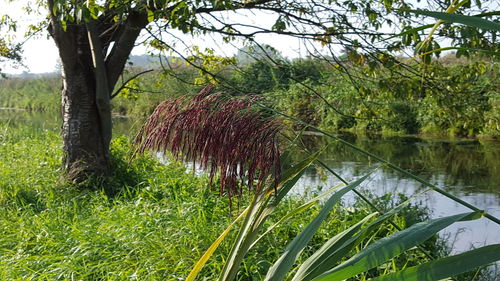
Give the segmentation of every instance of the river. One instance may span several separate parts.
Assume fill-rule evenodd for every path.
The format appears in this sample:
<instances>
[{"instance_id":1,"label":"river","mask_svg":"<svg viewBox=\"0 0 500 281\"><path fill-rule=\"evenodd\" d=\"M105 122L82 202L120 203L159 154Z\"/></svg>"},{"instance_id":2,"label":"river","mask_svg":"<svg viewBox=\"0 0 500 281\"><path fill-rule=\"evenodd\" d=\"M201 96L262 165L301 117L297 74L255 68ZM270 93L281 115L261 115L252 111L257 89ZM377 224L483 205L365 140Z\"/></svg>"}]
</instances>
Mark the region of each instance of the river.
<instances>
[{"instance_id":1,"label":"river","mask_svg":"<svg viewBox=\"0 0 500 281\"><path fill-rule=\"evenodd\" d=\"M495 216L500 218L500 141L482 141L467 139L445 139L410 137L357 136L352 134L344 134L339 137L361 148L381 157L418 176L442 188L452 194ZM360 189L372 194L379 195L390 193L394 196L399 193L410 196L425 189L421 184L389 168L381 166L372 159L326 137L311 136L304 139L306 145L312 150L328 147L321 158L330 168L349 181L371 172L373 173ZM500 225L483 218L482 219L455 224L441 232L440 235L448 237L455 253L484 245L500 243ZM3 109L0 113L0 122L28 123L35 127L58 131L62 122L56 114ZM439 217L469 211L467 208L433 191L429 191L413 199L429 208L432 217ZM300 194L331 187L341 183L336 177L320 169L311 168L297 184L295 191ZM139 130L141 122L130 118L118 118L114 119L114 135L130 136ZM299 159L305 155L296 150L292 156ZM348 195L344 200L348 203L354 199Z\"/></svg>"}]
</instances>

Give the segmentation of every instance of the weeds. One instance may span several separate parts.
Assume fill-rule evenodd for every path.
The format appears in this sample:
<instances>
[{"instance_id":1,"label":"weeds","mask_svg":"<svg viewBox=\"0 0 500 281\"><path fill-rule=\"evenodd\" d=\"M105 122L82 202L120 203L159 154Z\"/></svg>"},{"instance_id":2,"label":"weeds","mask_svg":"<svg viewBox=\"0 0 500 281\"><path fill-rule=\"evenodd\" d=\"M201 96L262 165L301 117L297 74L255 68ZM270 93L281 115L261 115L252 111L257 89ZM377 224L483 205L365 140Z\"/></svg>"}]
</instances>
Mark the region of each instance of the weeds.
<instances>
[{"instance_id":1,"label":"weeds","mask_svg":"<svg viewBox=\"0 0 500 281\"><path fill-rule=\"evenodd\" d=\"M10 127L4 124L0 128L2 139L0 147L0 265L0 280L63 280L67 279L94 280L178 280L184 278L198 258L232 219L228 207L228 199L210 190L208 177L196 178L178 163L162 165L148 156L140 156L128 165L131 147L124 138L114 139L112 147L116 173L93 190L79 190L61 180L59 171L60 161L60 137L55 133L48 131L33 131L26 127ZM281 247L293 239L310 218L319 212L319 208L314 207L284 226L277 228L249 253L238 274L238 280L262 280L270 266L281 254ZM340 206L333 209L326 223L320 229L300 259L304 259L333 235L347 228L369 213L368 209L361 206L353 213ZM229 254L230 244L222 244L215 254L215 258L208 263L200 274L206 280L216 279L223 266L221 261ZM293 196L285 200L265 225L271 225L285 214L303 204L301 197ZM244 193L241 199L241 205L247 204L248 196ZM419 256L410 256L412 262L418 263ZM407 220L401 216L397 220Z\"/></svg>"}]
</instances>

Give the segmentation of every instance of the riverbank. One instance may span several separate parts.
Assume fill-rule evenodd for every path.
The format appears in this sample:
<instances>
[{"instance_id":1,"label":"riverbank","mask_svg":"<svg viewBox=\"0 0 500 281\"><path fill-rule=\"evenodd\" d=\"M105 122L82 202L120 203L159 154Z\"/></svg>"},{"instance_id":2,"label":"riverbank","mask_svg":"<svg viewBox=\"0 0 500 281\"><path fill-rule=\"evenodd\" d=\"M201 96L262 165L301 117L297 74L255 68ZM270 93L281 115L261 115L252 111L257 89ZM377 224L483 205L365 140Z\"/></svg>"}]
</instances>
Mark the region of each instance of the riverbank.
<instances>
[{"instance_id":1,"label":"riverbank","mask_svg":"<svg viewBox=\"0 0 500 281\"><path fill-rule=\"evenodd\" d=\"M266 106L312 125L331 132L351 132L357 134L382 134L386 136L403 136L407 135L488 139L500 139L500 94L496 80L500 71L500 62L475 59L448 64L437 61L429 65L412 65L417 69L422 68L422 76L402 69L400 75L395 75L392 71L380 69L370 75L363 66L350 66L349 70L359 76L359 81L350 81L349 76L321 60L309 59L297 59L286 63L280 68L257 62L242 66L242 72L235 66L230 66L222 72L216 91L222 91L230 95L254 94L260 96ZM149 115L159 103L182 96L195 94L203 86L185 82L196 81L199 76L198 70L191 67L184 67L164 73L160 70L143 75L133 81L112 99L113 112L118 115L143 117ZM0 106L50 112L60 112L60 93L62 82L60 77L43 77L39 78L16 78L0 80ZM132 76L141 69L130 69L126 76ZM294 129L301 130L304 126L293 124Z\"/></svg>"},{"instance_id":2,"label":"riverbank","mask_svg":"<svg viewBox=\"0 0 500 281\"><path fill-rule=\"evenodd\" d=\"M177 280L186 276L195 262L235 216L236 210L228 209L228 198L218 196L217 188L210 190L207 177L196 177L177 162L162 166L154 159L147 156L140 157L127 165L132 150L124 137L113 140L112 149L114 174L109 178L88 182L90 188L82 189L63 180L60 170L61 146L60 137L51 130L41 129L20 125L0 123L0 215L0 280L33 279L53 280L57 279L110 280ZM269 267L279 256L283 248L319 210L319 205L294 218L287 224L275 229L272 235L248 254L243 265L240 280L261 280ZM337 206L313 240L308 252L316 249L335 234L345 229L371 212L365 205L358 203L354 209ZM230 248L229 243L223 243L214 257L202 271L202 277L208 280L215 279ZM427 217L425 210L414 205L394 219L401 225L410 225ZM269 225L304 202L302 198L291 196L269 221ZM420 263L426 258L414 251L399 257L392 262L396 268ZM435 236L425 246L434 254L446 252L446 247ZM368 240L384 237L395 230L391 226L383 224L375 236L367 237ZM241 207L248 203L245 195L240 202Z\"/></svg>"},{"instance_id":3,"label":"riverbank","mask_svg":"<svg viewBox=\"0 0 500 281\"><path fill-rule=\"evenodd\" d=\"M500 135L494 134L483 134L467 136L460 136L454 135L444 132L439 133L437 132L424 132L411 134L402 132L386 131L367 132L362 130L350 129L336 130L336 135L342 136L349 135L353 135L371 138L403 137L427 139L429 140L452 141L460 142L483 141L492 141L496 142L500 141ZM55 127L59 127L62 122L58 112L51 109L33 108L0 107L0 118L6 119L18 119L18 115L24 115L26 120L35 120L41 118L38 116L43 116L42 119L46 120L46 116L50 116L50 119L57 120L58 124L54 124ZM122 133L119 123L130 123L130 120L135 120L134 123L140 123L144 121L147 116L143 114L139 115L130 115L124 114L118 111L113 111L112 114L115 121L115 125L119 125L117 130L120 136ZM306 136L321 136L321 133L314 131L303 131L302 134ZM6 112L12 112L15 114L6 114ZM142 124L136 124L136 128ZM150 105L151 110L155 107Z\"/></svg>"}]
</instances>

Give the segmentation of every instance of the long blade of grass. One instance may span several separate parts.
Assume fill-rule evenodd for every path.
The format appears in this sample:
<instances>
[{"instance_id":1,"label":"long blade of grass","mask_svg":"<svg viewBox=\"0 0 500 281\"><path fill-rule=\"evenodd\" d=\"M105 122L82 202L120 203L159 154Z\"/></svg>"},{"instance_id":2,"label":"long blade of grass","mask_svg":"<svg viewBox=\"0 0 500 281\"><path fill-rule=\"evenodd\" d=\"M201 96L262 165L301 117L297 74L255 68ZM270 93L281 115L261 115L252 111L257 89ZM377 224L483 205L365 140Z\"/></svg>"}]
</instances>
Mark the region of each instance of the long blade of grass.
<instances>
[{"instance_id":1,"label":"long blade of grass","mask_svg":"<svg viewBox=\"0 0 500 281\"><path fill-rule=\"evenodd\" d=\"M240 227L237 237L234 242L229 255L225 263L219 280L232 280L232 278L228 278L227 276L232 274L236 274L237 270L238 270L244 255L247 252L242 250L243 246L248 239L247 237L249 233L257 212L261 203L259 200L262 196L258 194L255 194L251 204L250 204L248 213L245 217L245 219Z\"/></svg>"},{"instance_id":2,"label":"long blade of grass","mask_svg":"<svg viewBox=\"0 0 500 281\"><path fill-rule=\"evenodd\" d=\"M284 253L269 270L264 280L269 281L273 280L274 281L282 280L292 267L296 259L314 235L332 208L341 198L344 195L349 191L360 185L370 174L364 176L336 192L328 199L319 213L307 227L298 235L297 235L287 247Z\"/></svg>"},{"instance_id":3,"label":"long blade of grass","mask_svg":"<svg viewBox=\"0 0 500 281\"><path fill-rule=\"evenodd\" d=\"M291 188L295 185L296 181L295 182L289 181L298 174L304 172L306 168L310 166L321 154L326 148L324 148L312 154L308 157L292 167L283 172L281 183L280 183L282 187L278 189L278 193L276 197L275 201L280 201L289 192Z\"/></svg>"},{"instance_id":4,"label":"long blade of grass","mask_svg":"<svg viewBox=\"0 0 500 281\"><path fill-rule=\"evenodd\" d=\"M455 215L418 223L404 230L387 237L383 238L372 244L343 263L319 276L315 280L319 281L336 280L343 280L349 278L373 268L379 265L413 247L425 241L435 234L439 231L458 221L473 220L481 217L481 213L477 212L472 212Z\"/></svg>"},{"instance_id":5,"label":"long blade of grass","mask_svg":"<svg viewBox=\"0 0 500 281\"><path fill-rule=\"evenodd\" d=\"M386 213L376 206L366 197L355 189L352 191L367 204L369 205L372 210L382 215L379 219L361 231L357 239L352 238L338 249L338 245L330 245L330 241L324 244L322 248L314 254L308 259L312 263L317 263L313 265L309 264L304 265L307 261L300 266L303 270L302 273L295 276L299 279L303 278L309 280L330 269L353 248L363 241L364 237L368 235L379 225L374 223L380 220L381 223L386 220L399 231L403 230L389 217L394 214L398 213L401 209L409 205L410 201L414 198L427 192L428 188L423 190L410 196L406 201L389 211L389 214L384 214ZM328 171L343 183L348 185L349 183L322 161L317 159L318 164ZM432 260L433 256L426 250L419 245L416 247L427 257ZM329 250L322 252L321 250L326 247ZM308 152L308 148L302 147L305 152ZM318 255L322 255L315 260L314 260ZM309 277L305 277L306 274Z\"/></svg>"},{"instance_id":6,"label":"long blade of grass","mask_svg":"<svg viewBox=\"0 0 500 281\"><path fill-rule=\"evenodd\" d=\"M278 186L278 191L276 196L275 196L270 203L271 197L269 197L274 189L269 189L266 195L265 201L262 204L263 207L258 214L258 218L253 225L255 225L253 229L257 229L274 210L279 203L288 193L293 187L300 178L307 168L315 161L324 150L324 148L311 155L297 164L290 168L286 170L283 177L287 180L281 182Z\"/></svg>"},{"instance_id":7,"label":"long blade of grass","mask_svg":"<svg viewBox=\"0 0 500 281\"><path fill-rule=\"evenodd\" d=\"M306 260L299 268L292 281L305 280L311 280L332 268L353 249L363 241L366 237L372 233L384 222L394 215L398 213L410 204L412 198L410 198L376 219L367 226L363 228L355 235L355 228L359 229L356 225L332 238L328 241L317 251Z\"/></svg>"},{"instance_id":8,"label":"long blade of grass","mask_svg":"<svg viewBox=\"0 0 500 281\"><path fill-rule=\"evenodd\" d=\"M479 17L462 15L455 14L443 12L439 12L422 10L410 10L412 13L431 17L445 21L464 24L470 26L477 27L483 29L491 30L500 31L500 24L480 18Z\"/></svg>"},{"instance_id":9,"label":"long blade of grass","mask_svg":"<svg viewBox=\"0 0 500 281\"><path fill-rule=\"evenodd\" d=\"M301 177L307 167L313 163L321 153L319 150L318 152L303 160L284 172L278 185L278 193L271 204L268 203L275 188L269 188L269 190L261 196L255 196L248 215L241 227L240 231L222 271L219 280L233 280L237 273L243 259L245 255L251 247L257 236L261 226L280 200L286 195Z\"/></svg>"},{"instance_id":10,"label":"long blade of grass","mask_svg":"<svg viewBox=\"0 0 500 281\"><path fill-rule=\"evenodd\" d=\"M262 204L262 208L258 213L258 218L255 220L253 229L257 230L267 218L274 210L279 203L288 193L293 187L300 178L305 171L306 168L310 166L313 162L317 160L319 156L323 152L325 148L324 148L311 155L297 164L287 170L284 174L285 179L293 176L295 177L291 179L279 184L278 192L276 196L272 198L268 196ZM271 188L266 195L269 196L272 192Z\"/></svg>"},{"instance_id":11,"label":"long blade of grass","mask_svg":"<svg viewBox=\"0 0 500 281\"><path fill-rule=\"evenodd\" d=\"M337 246L345 244L346 240L352 238L354 234L358 232L365 223L379 213L375 212L367 216L363 219L354 225L338 234L334 236L300 266L296 274L293 278L292 281L299 280L312 280L316 275L312 274L319 268L322 263L321 258L326 255L328 250L334 248Z\"/></svg>"},{"instance_id":12,"label":"long blade of grass","mask_svg":"<svg viewBox=\"0 0 500 281\"><path fill-rule=\"evenodd\" d=\"M275 223L266 230L263 234L259 236L259 238L255 240L250 248L251 248L255 245L264 237L274 229L286 221L295 216L305 211L315 205L323 198L327 196L336 190L336 189L341 186L337 186L327 190L327 191L312 199L291 211L282 217Z\"/></svg>"},{"instance_id":13,"label":"long blade of grass","mask_svg":"<svg viewBox=\"0 0 500 281\"><path fill-rule=\"evenodd\" d=\"M249 205L228 227L214 242L207 250L197 262L189 274L186 279L186 281L194 281L197 276L203 267L218 247L223 240L224 240L236 223L240 220L247 214L249 210Z\"/></svg>"},{"instance_id":14,"label":"long blade of grass","mask_svg":"<svg viewBox=\"0 0 500 281\"><path fill-rule=\"evenodd\" d=\"M407 281L432 280L439 280L466 272L470 271L480 266L486 265L500 260L500 244L495 244L468 251L461 254L448 257L405 269L398 272L372 279L374 281L398 281L402 280Z\"/></svg>"}]
</instances>

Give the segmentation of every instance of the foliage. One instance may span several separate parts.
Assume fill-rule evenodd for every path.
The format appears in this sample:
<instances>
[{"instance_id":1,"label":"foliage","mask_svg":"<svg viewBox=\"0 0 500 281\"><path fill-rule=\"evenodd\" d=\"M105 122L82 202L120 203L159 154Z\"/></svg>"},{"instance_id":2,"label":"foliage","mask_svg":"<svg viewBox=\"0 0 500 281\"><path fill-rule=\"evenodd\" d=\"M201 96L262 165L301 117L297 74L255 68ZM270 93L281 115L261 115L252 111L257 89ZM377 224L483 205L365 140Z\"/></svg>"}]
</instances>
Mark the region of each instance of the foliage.
<instances>
[{"instance_id":1,"label":"foliage","mask_svg":"<svg viewBox=\"0 0 500 281\"><path fill-rule=\"evenodd\" d=\"M175 68L175 72L160 72L148 73L139 77L134 79L125 86L132 88L125 91L121 91L116 97L112 99L112 109L114 113L122 115L128 115L145 116L150 114L158 104L168 98L171 99L190 93L195 94L198 87L183 81L192 81L196 75L195 71L192 68L184 67ZM59 77L44 76L46 77L24 78L16 78L10 77L0 80L0 106L38 111L59 112L61 106L60 89L62 81ZM141 69L131 68L126 70L123 79L130 77L144 70Z\"/></svg>"},{"instance_id":2,"label":"foliage","mask_svg":"<svg viewBox=\"0 0 500 281\"><path fill-rule=\"evenodd\" d=\"M235 58L227 58L214 55L214 50L206 47L203 53L197 45L192 48L195 54L187 58L190 64L194 64L198 63L199 65L198 72L200 76L194 79L194 84L202 86L209 84L217 84L216 76L219 76L221 71L225 68L230 65L234 65L236 61Z\"/></svg>"},{"instance_id":3,"label":"foliage","mask_svg":"<svg viewBox=\"0 0 500 281\"><path fill-rule=\"evenodd\" d=\"M379 70L373 74L368 67L352 68L349 74L341 74L333 72L323 72L322 84L307 82L292 84L286 89L277 89L266 93L273 107L286 114L322 128L332 130L352 130L363 132L380 132L448 134L454 136L475 136L481 134L498 137L500 131L495 129L498 123L495 113L498 109L497 98L498 92L495 80L498 73L498 61L469 61L466 65L452 64L445 65L437 61L427 65L420 65L423 77L396 67L388 71ZM365 82L360 85L350 83L351 76L362 78Z\"/></svg>"},{"instance_id":4,"label":"foliage","mask_svg":"<svg viewBox=\"0 0 500 281\"><path fill-rule=\"evenodd\" d=\"M454 59L451 55L427 65L419 65L423 77L394 66L392 71L379 70L374 73L366 67L349 67L350 75L362 78L362 87L356 88L347 74L339 73L323 61L314 58L283 61L278 68L262 60L248 64L241 69L225 68L223 79L217 87L240 96L242 91L263 95L273 107L288 115L296 117L310 124L329 130L350 130L369 133L376 132L407 134L412 133L426 133L443 135L499 137L500 133L499 97L496 82L499 70L499 62L480 59L474 60ZM112 100L113 111L121 115L134 115L145 116L152 113L157 104L165 100L171 100L187 93L194 95L199 87L188 83L197 77L197 70L192 67L178 65L169 71L148 73L133 80L140 91L131 92L136 98L119 95ZM58 112L60 107L59 88L60 79L47 77L32 79L12 78L0 81L1 106ZM124 77L132 76L143 70L130 68Z\"/></svg>"},{"instance_id":5,"label":"foliage","mask_svg":"<svg viewBox=\"0 0 500 281\"><path fill-rule=\"evenodd\" d=\"M155 72L144 74L133 80L136 85L133 92L134 98L125 98L119 95L111 100L113 111L122 115L147 116L152 113L156 106L167 99L174 99L184 95L194 95L198 90L200 86L194 86L192 82L197 76L196 71L192 68L178 64L171 70L167 71L159 70L159 72ZM126 69L125 78L141 72L141 69Z\"/></svg>"},{"instance_id":6,"label":"foliage","mask_svg":"<svg viewBox=\"0 0 500 281\"><path fill-rule=\"evenodd\" d=\"M92 189L83 191L69 185L60 178L60 137L54 132L27 126L1 123L0 130L0 209L0 279L7 280L41 279L46 280L71 279L94 280L102 278L109 280L177 280L186 276L195 261L231 220L227 198L218 196L216 191L210 189L207 177L196 178L177 162L162 165L147 155L139 157L128 164L131 148L124 138L114 139L112 147L115 168L113 176ZM283 225L278 226L248 254L239 273L239 280L261 280L272 262L281 255L281 248L276 246L289 242L320 208L316 205ZM339 205L333 209L305 252L310 254L335 233L343 231L370 213L368 207L360 203L354 211ZM223 243L199 275L208 280L216 279L223 265L220 261L229 253L230 245ZM267 222L266 226L273 224L286 214L305 203L301 197L293 196L284 200ZM394 218L401 225L426 218L420 207L412 206L403 216ZM399 258L395 266L402 269L406 263L418 264L425 259L416 251L413 255ZM434 240L425 245L429 251L436 252L445 250L440 242ZM384 225L376 235L381 237L395 230L389 225ZM240 204L248 203L248 197L245 193Z\"/></svg>"},{"instance_id":7,"label":"foliage","mask_svg":"<svg viewBox=\"0 0 500 281\"><path fill-rule=\"evenodd\" d=\"M173 101L166 101L159 105L148 119L136 137L137 153L143 153L147 150L162 151L169 151L176 157L188 161L200 163L202 168L209 169L211 182L216 173L220 172L221 196L224 192L230 197L236 195L241 196L242 188L238 188L238 179L246 178L247 187L251 189L257 179L257 190L261 189L266 178L271 171L277 182L282 168L279 161L278 140L277 136L282 126L279 120L266 116L252 107L252 99L225 98L222 94L211 94L214 86L210 85L204 88L194 97L189 100L179 98Z\"/></svg>"},{"instance_id":8,"label":"foliage","mask_svg":"<svg viewBox=\"0 0 500 281\"><path fill-rule=\"evenodd\" d=\"M245 64L242 68L234 69L227 78L233 86L238 92L260 94L271 92L274 90L285 90L292 85L296 83L308 82L319 85L325 72L331 72L328 65L324 62L320 60L312 58L301 58L290 61L280 58L276 58L271 61L264 59Z\"/></svg>"},{"instance_id":9,"label":"foliage","mask_svg":"<svg viewBox=\"0 0 500 281\"><path fill-rule=\"evenodd\" d=\"M283 60L283 58L278 50L269 45L265 44L259 45L261 44L254 44L256 43L247 45L242 48L240 48L235 56L235 58L238 64L243 66L254 62L261 61L271 60L276 61Z\"/></svg>"},{"instance_id":10,"label":"foliage","mask_svg":"<svg viewBox=\"0 0 500 281\"><path fill-rule=\"evenodd\" d=\"M43 77L41 78L9 78L0 80L0 106L4 107L17 108L40 111L59 111L61 102L60 99L60 93L61 79L56 77Z\"/></svg>"},{"instance_id":11,"label":"foliage","mask_svg":"<svg viewBox=\"0 0 500 281\"><path fill-rule=\"evenodd\" d=\"M235 86L235 87L239 92L259 94L284 87L288 84L288 79L289 73L282 67L275 67L270 63L263 61L256 61L245 66L239 71L235 71L230 80Z\"/></svg>"},{"instance_id":12,"label":"foliage","mask_svg":"<svg viewBox=\"0 0 500 281\"><path fill-rule=\"evenodd\" d=\"M16 30L16 23L7 15L2 15L0 18L0 34L6 33L0 40L0 77L4 77L5 75L2 71L2 67L7 63L15 64L21 62L21 56L22 52L21 48L21 44L14 43L15 37L13 34Z\"/></svg>"}]
</instances>

